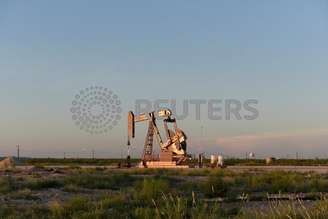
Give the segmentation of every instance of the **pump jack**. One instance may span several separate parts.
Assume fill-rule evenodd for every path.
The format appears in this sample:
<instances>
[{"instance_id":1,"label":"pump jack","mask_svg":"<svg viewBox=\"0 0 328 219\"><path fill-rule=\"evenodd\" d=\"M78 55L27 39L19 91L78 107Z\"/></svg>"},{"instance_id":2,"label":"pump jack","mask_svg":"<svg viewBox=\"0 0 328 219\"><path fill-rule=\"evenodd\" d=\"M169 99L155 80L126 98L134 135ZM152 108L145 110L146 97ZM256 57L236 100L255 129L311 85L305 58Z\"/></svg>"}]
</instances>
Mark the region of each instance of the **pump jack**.
<instances>
[{"instance_id":1,"label":"pump jack","mask_svg":"<svg viewBox=\"0 0 328 219\"><path fill-rule=\"evenodd\" d=\"M145 141L144 148L142 156L142 160L143 166L147 167L147 162L152 162L156 161L153 154L153 149L154 135L157 142L160 147L160 153L159 162L174 162L178 165L185 161L187 158L186 150L187 148L187 144L186 142L187 138L185 134L182 130L177 127L176 119L172 115L171 110L167 109L163 109L158 112L157 117L155 112L145 113L140 114L135 116L131 110L128 114L128 145L132 144L131 143L131 139L135 138L135 124L140 122L144 122L148 121L148 130ZM160 118L163 122L166 137L165 143L162 138L159 130L157 126L157 122ZM171 129L169 129L169 124L173 124L174 131Z\"/></svg>"}]
</instances>

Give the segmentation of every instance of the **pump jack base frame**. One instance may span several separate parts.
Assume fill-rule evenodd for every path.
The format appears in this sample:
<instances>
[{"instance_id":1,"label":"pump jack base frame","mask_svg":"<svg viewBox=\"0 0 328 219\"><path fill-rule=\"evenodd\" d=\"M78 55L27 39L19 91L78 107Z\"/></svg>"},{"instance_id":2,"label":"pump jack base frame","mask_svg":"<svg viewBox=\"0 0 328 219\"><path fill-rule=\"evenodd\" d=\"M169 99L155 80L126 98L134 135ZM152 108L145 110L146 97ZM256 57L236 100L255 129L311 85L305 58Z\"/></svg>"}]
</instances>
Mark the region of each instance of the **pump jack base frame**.
<instances>
[{"instance_id":1,"label":"pump jack base frame","mask_svg":"<svg viewBox=\"0 0 328 219\"><path fill-rule=\"evenodd\" d=\"M140 162L138 166L138 168L142 168L157 169L186 169L191 168L187 165L176 165L178 164L174 161L148 161L144 162Z\"/></svg>"},{"instance_id":2,"label":"pump jack base frame","mask_svg":"<svg viewBox=\"0 0 328 219\"><path fill-rule=\"evenodd\" d=\"M174 162L174 158L172 152L167 152L164 151L160 152L159 160L151 159L145 160L141 162L138 166L140 168L144 168L163 169L186 169L190 167L187 165L182 165L177 163L179 162L175 161Z\"/></svg>"}]
</instances>

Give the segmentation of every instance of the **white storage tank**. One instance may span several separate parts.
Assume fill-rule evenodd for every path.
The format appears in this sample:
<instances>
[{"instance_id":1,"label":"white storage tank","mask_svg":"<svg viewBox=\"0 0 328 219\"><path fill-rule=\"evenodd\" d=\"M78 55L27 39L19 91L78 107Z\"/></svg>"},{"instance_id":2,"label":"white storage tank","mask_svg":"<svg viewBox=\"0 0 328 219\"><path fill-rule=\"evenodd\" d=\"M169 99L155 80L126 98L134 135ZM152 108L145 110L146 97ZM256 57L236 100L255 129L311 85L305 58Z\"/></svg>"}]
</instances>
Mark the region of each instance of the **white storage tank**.
<instances>
[{"instance_id":1,"label":"white storage tank","mask_svg":"<svg viewBox=\"0 0 328 219\"><path fill-rule=\"evenodd\" d=\"M218 156L216 155L211 155L211 165L216 165L218 161Z\"/></svg>"},{"instance_id":2,"label":"white storage tank","mask_svg":"<svg viewBox=\"0 0 328 219\"><path fill-rule=\"evenodd\" d=\"M217 162L218 167L224 167L224 159L222 155L219 155L218 158L218 164Z\"/></svg>"},{"instance_id":3,"label":"white storage tank","mask_svg":"<svg viewBox=\"0 0 328 219\"><path fill-rule=\"evenodd\" d=\"M272 165L276 159L273 157L267 157L266 160L266 164L268 165Z\"/></svg>"}]
</instances>

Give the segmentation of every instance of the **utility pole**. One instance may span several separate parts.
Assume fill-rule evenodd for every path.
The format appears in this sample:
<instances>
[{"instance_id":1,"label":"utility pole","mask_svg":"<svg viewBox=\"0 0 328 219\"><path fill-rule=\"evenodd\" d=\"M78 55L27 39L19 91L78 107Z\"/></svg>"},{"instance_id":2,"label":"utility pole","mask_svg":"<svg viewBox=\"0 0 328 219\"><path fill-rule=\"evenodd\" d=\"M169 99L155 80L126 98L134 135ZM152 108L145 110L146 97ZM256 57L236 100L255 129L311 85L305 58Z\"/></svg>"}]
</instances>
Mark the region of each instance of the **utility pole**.
<instances>
[{"instance_id":1,"label":"utility pole","mask_svg":"<svg viewBox=\"0 0 328 219\"><path fill-rule=\"evenodd\" d=\"M94 161L95 157L95 150L93 148L92 153L92 158Z\"/></svg>"},{"instance_id":2,"label":"utility pole","mask_svg":"<svg viewBox=\"0 0 328 219\"><path fill-rule=\"evenodd\" d=\"M64 152L64 159L66 159L66 152Z\"/></svg>"},{"instance_id":3,"label":"utility pole","mask_svg":"<svg viewBox=\"0 0 328 219\"><path fill-rule=\"evenodd\" d=\"M201 129L201 136L200 145L202 149L204 147L203 143L204 145L204 127L202 124Z\"/></svg>"},{"instance_id":4,"label":"utility pole","mask_svg":"<svg viewBox=\"0 0 328 219\"><path fill-rule=\"evenodd\" d=\"M17 159L20 160L20 145L15 146L17 147Z\"/></svg>"}]
</instances>

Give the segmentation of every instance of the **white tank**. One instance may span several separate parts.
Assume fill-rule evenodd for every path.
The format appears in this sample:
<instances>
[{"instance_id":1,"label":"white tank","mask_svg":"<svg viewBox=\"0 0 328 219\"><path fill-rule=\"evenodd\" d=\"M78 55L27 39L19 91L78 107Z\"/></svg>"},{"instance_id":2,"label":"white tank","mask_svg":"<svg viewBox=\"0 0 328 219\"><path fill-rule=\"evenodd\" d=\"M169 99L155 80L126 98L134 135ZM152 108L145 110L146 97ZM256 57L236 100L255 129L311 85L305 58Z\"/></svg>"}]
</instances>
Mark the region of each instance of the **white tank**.
<instances>
[{"instance_id":1,"label":"white tank","mask_svg":"<svg viewBox=\"0 0 328 219\"><path fill-rule=\"evenodd\" d=\"M276 159L273 157L267 157L266 160L266 164L269 165L273 164Z\"/></svg>"},{"instance_id":2,"label":"white tank","mask_svg":"<svg viewBox=\"0 0 328 219\"><path fill-rule=\"evenodd\" d=\"M218 161L218 156L216 155L211 155L211 165L216 165Z\"/></svg>"},{"instance_id":3,"label":"white tank","mask_svg":"<svg viewBox=\"0 0 328 219\"><path fill-rule=\"evenodd\" d=\"M224 159L222 155L219 155L218 158L218 163L217 163L219 167L223 167L224 165Z\"/></svg>"}]
</instances>

